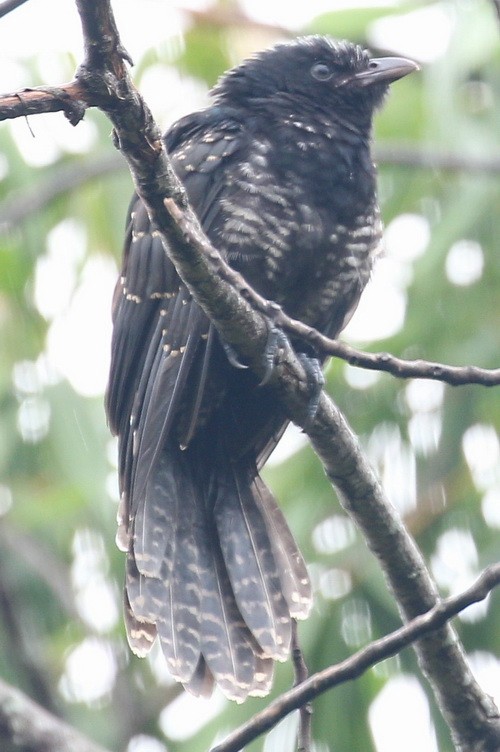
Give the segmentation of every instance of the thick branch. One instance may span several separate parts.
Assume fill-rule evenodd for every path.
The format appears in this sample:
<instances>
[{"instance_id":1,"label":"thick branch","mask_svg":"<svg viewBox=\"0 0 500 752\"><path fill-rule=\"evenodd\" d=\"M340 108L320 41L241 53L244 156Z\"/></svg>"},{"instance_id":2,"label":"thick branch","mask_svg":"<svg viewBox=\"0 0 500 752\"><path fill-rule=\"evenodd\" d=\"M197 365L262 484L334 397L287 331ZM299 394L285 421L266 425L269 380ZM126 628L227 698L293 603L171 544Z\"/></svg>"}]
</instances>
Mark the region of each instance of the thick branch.
<instances>
[{"instance_id":1,"label":"thick branch","mask_svg":"<svg viewBox=\"0 0 500 752\"><path fill-rule=\"evenodd\" d=\"M224 740L211 752L237 752L250 742L273 727L289 713L302 707L321 694L334 687L355 679L379 662L398 653L404 648L433 631L441 627L449 620L470 605L484 599L492 589L500 584L500 563L486 569L472 586L462 593L437 603L431 610L415 618L404 626L380 639L376 640L344 661L315 674L281 696Z\"/></svg>"},{"instance_id":2,"label":"thick branch","mask_svg":"<svg viewBox=\"0 0 500 752\"><path fill-rule=\"evenodd\" d=\"M214 273L215 250L204 251L206 240L193 214L187 207L184 193L171 168L156 124L129 79L123 62L127 57L120 43L107 0L76 0L86 36L86 60L77 73L77 82L85 93L85 101L95 102L113 121L117 144L128 160L138 191L164 240L165 246L185 283L227 341L259 376L264 376L263 352L268 330L267 320L248 299L248 294ZM406 619L410 619L434 606L438 601L436 590L418 550L383 493L347 424L326 394L322 394L315 421L307 421L309 394L306 376L291 347L285 344L275 369L272 382L291 419L299 425L307 424L310 438L347 510L357 521L384 570ZM462 649L452 628L448 624L421 641L417 648L423 668L432 683L459 749L492 751L500 748L500 728L497 711L493 703L480 689L469 670ZM187 235L173 217L184 213L184 227L195 228Z\"/></svg>"},{"instance_id":3,"label":"thick branch","mask_svg":"<svg viewBox=\"0 0 500 752\"><path fill-rule=\"evenodd\" d=\"M395 510L387 499L343 417L327 397L321 399L317 418L308 432L315 450L322 460L328 476L336 488L344 507L361 529L369 546L376 556L389 582L404 619L409 620L431 608L438 602L437 592L421 554ZM482 750L492 752L500 747L500 723L497 710L492 700L482 691L470 672L463 649L453 628L447 625L421 641L416 647L420 665L434 689L438 702L449 725L458 751Z\"/></svg>"},{"instance_id":4,"label":"thick branch","mask_svg":"<svg viewBox=\"0 0 500 752\"><path fill-rule=\"evenodd\" d=\"M104 748L96 744L82 735L69 725L49 713L18 690L12 687L0 679L0 739L11 739L21 752L107 752Z\"/></svg>"}]
</instances>

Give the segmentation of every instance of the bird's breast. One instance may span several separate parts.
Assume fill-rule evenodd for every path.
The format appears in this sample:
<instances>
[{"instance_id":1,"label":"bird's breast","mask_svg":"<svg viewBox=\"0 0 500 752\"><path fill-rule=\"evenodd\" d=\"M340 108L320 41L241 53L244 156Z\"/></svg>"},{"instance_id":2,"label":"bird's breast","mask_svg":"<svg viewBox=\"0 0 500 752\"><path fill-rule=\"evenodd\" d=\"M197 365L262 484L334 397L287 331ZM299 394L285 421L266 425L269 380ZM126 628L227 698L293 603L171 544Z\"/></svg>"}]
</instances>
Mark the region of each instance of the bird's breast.
<instances>
[{"instance_id":1,"label":"bird's breast","mask_svg":"<svg viewBox=\"0 0 500 752\"><path fill-rule=\"evenodd\" d=\"M369 190L355 186L348 177L349 170L345 160L332 160L330 152L318 160L318 153L304 166L306 156L298 154L293 165L286 158L280 162L272 143L259 138L226 176L227 188L221 201L222 219L213 239L230 261L260 293L282 305L288 313L316 326L332 311L341 299L343 307L359 295L369 278L381 232L373 182L367 181L373 187Z\"/></svg>"}]
</instances>

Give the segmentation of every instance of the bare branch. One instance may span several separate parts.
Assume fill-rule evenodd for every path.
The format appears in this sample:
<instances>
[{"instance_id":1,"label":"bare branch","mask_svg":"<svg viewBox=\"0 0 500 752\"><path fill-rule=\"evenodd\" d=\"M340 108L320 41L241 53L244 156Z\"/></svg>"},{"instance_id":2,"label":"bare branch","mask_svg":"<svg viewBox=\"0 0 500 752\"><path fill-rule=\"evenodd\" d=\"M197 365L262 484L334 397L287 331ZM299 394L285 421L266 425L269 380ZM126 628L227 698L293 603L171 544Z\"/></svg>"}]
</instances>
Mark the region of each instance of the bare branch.
<instances>
[{"instance_id":1,"label":"bare branch","mask_svg":"<svg viewBox=\"0 0 500 752\"><path fill-rule=\"evenodd\" d=\"M338 357L353 365L367 369L387 372L399 378L419 378L437 380L454 385L477 384L492 386L500 384L500 369L482 369L475 366L451 366L422 360L408 361L400 359L388 353L369 353L360 351L338 340L333 340L323 335L314 328L288 316L277 304L264 298L248 285L244 278L224 261L213 247L206 237L202 236L188 214L179 209L172 200L166 198L166 206L183 232L185 240L190 244L198 247L212 267L212 272L232 285L257 309L261 311L289 335L303 339L313 346L318 353Z\"/></svg>"},{"instance_id":2,"label":"bare branch","mask_svg":"<svg viewBox=\"0 0 500 752\"><path fill-rule=\"evenodd\" d=\"M308 702L301 705L299 709L300 717L298 733L298 737L297 752L311 752L312 746L312 714L313 712L312 703ZM298 625L296 620L292 620L292 638L291 653L295 676L294 686L298 686L307 680L309 673L298 638Z\"/></svg>"},{"instance_id":3,"label":"bare branch","mask_svg":"<svg viewBox=\"0 0 500 752\"><path fill-rule=\"evenodd\" d=\"M0 4L0 19L6 15L17 8L24 4L28 0L4 0Z\"/></svg>"},{"instance_id":4,"label":"bare branch","mask_svg":"<svg viewBox=\"0 0 500 752\"><path fill-rule=\"evenodd\" d=\"M96 66L90 72L88 59L80 69L78 79L91 90L103 93L101 107L113 122L117 141L129 164L138 190L183 280L225 339L260 377L265 369L262 354L267 340L268 322L234 286L213 272L214 249L206 256L197 246L207 242L193 212L187 206L184 193L169 163L157 128L148 109L132 85L122 63L123 53L113 24L109 31L98 24L99 15L105 7L111 12L108 1L90 3L77 0L85 29L91 32L86 44ZM314 422L308 419L309 393L306 374L291 347L284 345L281 360L276 366L272 382L291 419L299 425L308 424L308 434L347 510L362 529L370 547L378 558L395 594L402 613L409 619L433 607L438 599L437 592L420 553L394 510L385 497L346 422L326 394L322 393ZM474 680L457 637L450 626L446 625L419 643L418 650L422 666L432 684L458 747L468 748L482 744L494 734L499 745L500 727L497 708ZM172 216L182 211L198 243L191 243ZM109 60L103 53L104 48L109 51Z\"/></svg>"},{"instance_id":5,"label":"bare branch","mask_svg":"<svg viewBox=\"0 0 500 752\"><path fill-rule=\"evenodd\" d=\"M495 10L497 17L497 18L500 23L500 0L492 0L493 6Z\"/></svg>"},{"instance_id":6,"label":"bare branch","mask_svg":"<svg viewBox=\"0 0 500 752\"><path fill-rule=\"evenodd\" d=\"M440 381L454 386L472 384L476 384L484 386L496 386L500 384L500 369L485 369L474 366L451 366L435 362L422 360L408 361L398 358L387 352L371 353L359 351L342 342L332 341L326 343L323 351L341 358L352 365L371 370L386 372L398 378L417 378Z\"/></svg>"},{"instance_id":7,"label":"bare branch","mask_svg":"<svg viewBox=\"0 0 500 752\"><path fill-rule=\"evenodd\" d=\"M214 273L214 263L220 264L215 249L211 248L186 201L184 192L169 163L159 130L146 106L131 83L124 64L128 57L121 45L108 0L76 0L84 28L86 59L77 74L78 89L85 94L77 102L93 102L107 114L113 123L117 143L129 163L138 191L162 237L166 248L188 288L228 342L259 377L264 375L263 353L267 338L268 320L256 308L247 286L239 287ZM285 343L271 381L291 420L302 426L307 423L308 435L347 511L357 522L386 574L404 617L408 620L438 605L438 594L419 551L384 494L345 420L324 392L321 396L314 421L308 419L309 389L303 368L290 346ZM424 671L433 686L458 749L496 751L500 746L500 727L497 708L474 680L455 632L448 623L420 641L416 648ZM175 220L183 214L183 227ZM275 308L269 312L278 317L279 311Z\"/></svg>"},{"instance_id":8,"label":"bare branch","mask_svg":"<svg viewBox=\"0 0 500 752\"><path fill-rule=\"evenodd\" d=\"M487 568L473 585L462 593L439 602L431 609L390 634L373 642L344 661L315 674L296 687L282 695L214 748L211 752L237 752L259 736L273 727L289 713L300 708L329 689L357 678L371 667L383 660L398 653L404 648L444 625L448 621L470 605L484 599L492 589L500 584L500 563ZM498 745L498 738L494 743Z\"/></svg>"},{"instance_id":9,"label":"bare branch","mask_svg":"<svg viewBox=\"0 0 500 752\"><path fill-rule=\"evenodd\" d=\"M89 740L63 721L48 712L21 692L0 679L0 739L11 739L21 752L107 752L104 748Z\"/></svg>"},{"instance_id":10,"label":"bare branch","mask_svg":"<svg viewBox=\"0 0 500 752\"><path fill-rule=\"evenodd\" d=\"M44 87L28 88L18 92L4 95L0 97L0 121L31 115L63 111L72 125L76 125L82 118L86 107L98 104L88 99L86 91L75 81L57 87Z\"/></svg>"}]
</instances>

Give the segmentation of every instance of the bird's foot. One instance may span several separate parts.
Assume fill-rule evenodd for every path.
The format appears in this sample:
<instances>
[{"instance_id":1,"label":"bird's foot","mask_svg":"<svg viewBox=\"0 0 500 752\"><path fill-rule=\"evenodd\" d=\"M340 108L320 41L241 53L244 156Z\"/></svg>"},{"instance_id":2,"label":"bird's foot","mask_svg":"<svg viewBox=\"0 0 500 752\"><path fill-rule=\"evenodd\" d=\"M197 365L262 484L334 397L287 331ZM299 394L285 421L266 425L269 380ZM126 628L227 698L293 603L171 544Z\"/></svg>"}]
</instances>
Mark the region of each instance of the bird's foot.
<instances>
[{"instance_id":1,"label":"bird's foot","mask_svg":"<svg viewBox=\"0 0 500 752\"><path fill-rule=\"evenodd\" d=\"M318 358L302 352L295 352L305 372L307 381L307 389L309 398L304 429L308 428L315 417L318 409L320 397L325 381L320 362ZM267 386L273 375L279 350L290 343L289 339L281 329L270 322L267 339L262 359L263 361L264 375L258 386ZM233 367L247 370L248 366L240 361L238 355L232 346L222 341L222 345L229 362Z\"/></svg>"},{"instance_id":2,"label":"bird's foot","mask_svg":"<svg viewBox=\"0 0 500 752\"><path fill-rule=\"evenodd\" d=\"M297 356L306 374L309 399L307 410L306 421L304 425L304 431L309 428L316 415L322 390L325 383L324 375L321 367L321 363L318 358L299 352Z\"/></svg>"},{"instance_id":3,"label":"bird's foot","mask_svg":"<svg viewBox=\"0 0 500 752\"><path fill-rule=\"evenodd\" d=\"M295 352L305 372L307 381L307 389L309 397L306 416L305 429L310 425L316 415L318 409L320 397L325 381L321 366L321 362L317 357L309 355L303 352ZM290 343L288 338L281 329L271 324L269 328L267 340L263 358L265 371L264 376L259 385L264 386L270 381L276 364L276 357L280 347Z\"/></svg>"}]
</instances>

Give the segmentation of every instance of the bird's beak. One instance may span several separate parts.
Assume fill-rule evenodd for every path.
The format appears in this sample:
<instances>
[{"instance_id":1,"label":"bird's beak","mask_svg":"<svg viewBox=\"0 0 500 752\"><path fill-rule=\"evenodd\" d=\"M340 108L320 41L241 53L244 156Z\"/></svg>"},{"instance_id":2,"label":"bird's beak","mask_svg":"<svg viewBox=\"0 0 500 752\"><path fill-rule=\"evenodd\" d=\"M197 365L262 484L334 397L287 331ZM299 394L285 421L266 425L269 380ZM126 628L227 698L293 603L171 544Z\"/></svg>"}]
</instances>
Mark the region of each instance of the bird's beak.
<instances>
[{"instance_id":1,"label":"bird's beak","mask_svg":"<svg viewBox=\"0 0 500 752\"><path fill-rule=\"evenodd\" d=\"M349 83L363 87L378 83L384 83L389 84L419 69L418 64L413 61L406 58L396 57L374 58L369 61L368 68L364 71L354 74Z\"/></svg>"}]
</instances>

